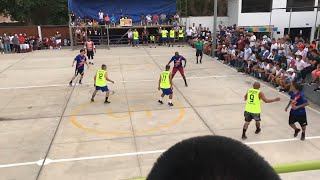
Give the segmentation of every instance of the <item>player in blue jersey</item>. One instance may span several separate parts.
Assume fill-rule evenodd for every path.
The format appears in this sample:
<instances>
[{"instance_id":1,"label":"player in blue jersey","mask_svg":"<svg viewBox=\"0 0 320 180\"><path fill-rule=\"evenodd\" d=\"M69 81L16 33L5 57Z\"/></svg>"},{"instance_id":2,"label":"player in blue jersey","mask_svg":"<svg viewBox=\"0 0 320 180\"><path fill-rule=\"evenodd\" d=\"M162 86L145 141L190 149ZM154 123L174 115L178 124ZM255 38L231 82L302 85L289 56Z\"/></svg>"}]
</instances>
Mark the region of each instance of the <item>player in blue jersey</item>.
<instances>
[{"instance_id":1,"label":"player in blue jersey","mask_svg":"<svg viewBox=\"0 0 320 180\"><path fill-rule=\"evenodd\" d=\"M172 72L172 80L175 75L177 71L179 71L184 80L186 88L187 86L188 88L188 86L184 72L184 68L186 67L187 61L183 56L179 55L179 53L177 52L175 52L175 56L172 57L170 61L169 61L167 65L170 65L171 62L174 62L174 66ZM183 67L182 61L186 61L185 62Z\"/></svg>"},{"instance_id":2,"label":"player in blue jersey","mask_svg":"<svg viewBox=\"0 0 320 180\"><path fill-rule=\"evenodd\" d=\"M306 127L308 124L307 122L306 109L305 107L309 105L308 101L304 94L300 91L299 90L299 84L293 81L291 84L290 91L289 96L290 94L290 101L286 108L285 109L286 112L291 105L291 107L289 119L289 125L295 130L294 135L296 138L301 130L301 129L297 128L295 124L297 122L299 123L302 129L301 139L301 140L305 140L305 137Z\"/></svg>"},{"instance_id":3,"label":"player in blue jersey","mask_svg":"<svg viewBox=\"0 0 320 180\"><path fill-rule=\"evenodd\" d=\"M75 74L74 75L72 78L72 79L69 83L70 86L72 86L73 80L79 75L81 75L80 79L79 84L82 84L82 80L84 75L84 64L86 64L89 70L89 65L88 65L86 56L85 55L85 50L81 49L80 52L80 54L76 56L72 64L72 67L74 67L74 63L76 62Z\"/></svg>"}]
</instances>

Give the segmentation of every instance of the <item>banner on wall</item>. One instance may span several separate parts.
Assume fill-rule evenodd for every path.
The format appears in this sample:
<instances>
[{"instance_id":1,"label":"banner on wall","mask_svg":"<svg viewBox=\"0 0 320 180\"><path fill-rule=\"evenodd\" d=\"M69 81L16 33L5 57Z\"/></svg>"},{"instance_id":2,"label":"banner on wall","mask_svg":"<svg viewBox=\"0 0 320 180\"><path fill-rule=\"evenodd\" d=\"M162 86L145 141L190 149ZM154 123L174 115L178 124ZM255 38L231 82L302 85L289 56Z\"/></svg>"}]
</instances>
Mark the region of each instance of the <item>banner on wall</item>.
<instances>
[{"instance_id":1,"label":"banner on wall","mask_svg":"<svg viewBox=\"0 0 320 180\"><path fill-rule=\"evenodd\" d=\"M128 27L132 26L132 19L120 19L120 26L123 27Z\"/></svg>"}]
</instances>

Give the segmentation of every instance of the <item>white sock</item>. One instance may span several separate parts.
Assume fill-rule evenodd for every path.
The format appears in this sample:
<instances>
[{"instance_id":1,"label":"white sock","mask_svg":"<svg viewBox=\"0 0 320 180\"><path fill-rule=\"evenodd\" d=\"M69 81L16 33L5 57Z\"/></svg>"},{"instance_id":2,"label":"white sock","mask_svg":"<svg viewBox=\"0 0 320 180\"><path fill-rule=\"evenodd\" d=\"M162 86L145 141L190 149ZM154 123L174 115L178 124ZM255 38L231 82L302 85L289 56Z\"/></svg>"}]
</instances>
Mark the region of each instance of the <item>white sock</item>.
<instances>
[{"instance_id":1,"label":"white sock","mask_svg":"<svg viewBox=\"0 0 320 180\"><path fill-rule=\"evenodd\" d=\"M161 96L159 100L162 101L163 99Z\"/></svg>"},{"instance_id":2,"label":"white sock","mask_svg":"<svg viewBox=\"0 0 320 180\"><path fill-rule=\"evenodd\" d=\"M169 99L169 103L172 103L172 99Z\"/></svg>"}]
</instances>

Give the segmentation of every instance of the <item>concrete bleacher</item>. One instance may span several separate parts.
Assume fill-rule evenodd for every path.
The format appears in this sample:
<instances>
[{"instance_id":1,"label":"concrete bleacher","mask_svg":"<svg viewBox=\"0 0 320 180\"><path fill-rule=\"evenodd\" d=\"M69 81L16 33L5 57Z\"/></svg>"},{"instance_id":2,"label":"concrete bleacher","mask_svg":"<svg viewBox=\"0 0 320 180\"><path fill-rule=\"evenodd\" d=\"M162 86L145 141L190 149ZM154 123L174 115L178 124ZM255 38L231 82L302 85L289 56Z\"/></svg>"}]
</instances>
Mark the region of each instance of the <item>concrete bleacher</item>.
<instances>
[{"instance_id":1,"label":"concrete bleacher","mask_svg":"<svg viewBox=\"0 0 320 180\"><path fill-rule=\"evenodd\" d=\"M316 87L316 85L314 85L310 86L306 84L306 85L303 86L303 92L308 99L312 102L318 105L320 105L320 92L315 92L314 90ZM306 82L310 82L312 78L311 74L307 76L306 81Z\"/></svg>"}]
</instances>

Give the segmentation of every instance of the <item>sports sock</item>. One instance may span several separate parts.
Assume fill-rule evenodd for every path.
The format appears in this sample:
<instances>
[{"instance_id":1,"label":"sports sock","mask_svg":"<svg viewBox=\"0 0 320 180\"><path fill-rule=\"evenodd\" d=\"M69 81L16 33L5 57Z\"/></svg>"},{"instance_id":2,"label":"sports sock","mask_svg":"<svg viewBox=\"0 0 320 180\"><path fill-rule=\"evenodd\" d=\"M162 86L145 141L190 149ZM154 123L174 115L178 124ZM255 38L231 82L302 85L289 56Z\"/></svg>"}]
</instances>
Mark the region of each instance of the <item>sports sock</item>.
<instances>
[{"instance_id":1,"label":"sports sock","mask_svg":"<svg viewBox=\"0 0 320 180\"><path fill-rule=\"evenodd\" d=\"M105 101L108 101L108 97L107 98L106 96Z\"/></svg>"},{"instance_id":2,"label":"sports sock","mask_svg":"<svg viewBox=\"0 0 320 180\"><path fill-rule=\"evenodd\" d=\"M244 136L247 130L245 129L243 129L243 134Z\"/></svg>"},{"instance_id":3,"label":"sports sock","mask_svg":"<svg viewBox=\"0 0 320 180\"><path fill-rule=\"evenodd\" d=\"M172 103L172 99L169 99L169 103Z\"/></svg>"},{"instance_id":4,"label":"sports sock","mask_svg":"<svg viewBox=\"0 0 320 180\"><path fill-rule=\"evenodd\" d=\"M159 100L162 101L163 99L161 96Z\"/></svg>"}]
</instances>

